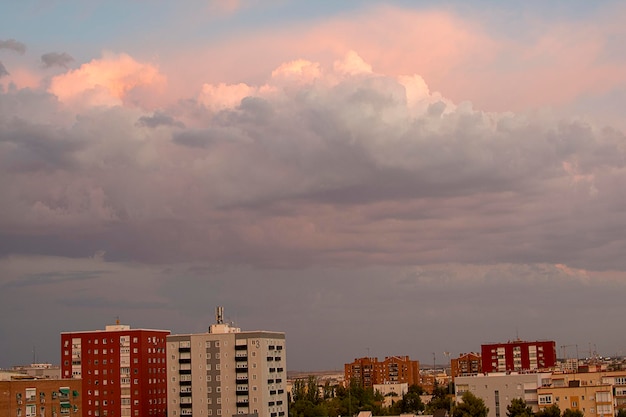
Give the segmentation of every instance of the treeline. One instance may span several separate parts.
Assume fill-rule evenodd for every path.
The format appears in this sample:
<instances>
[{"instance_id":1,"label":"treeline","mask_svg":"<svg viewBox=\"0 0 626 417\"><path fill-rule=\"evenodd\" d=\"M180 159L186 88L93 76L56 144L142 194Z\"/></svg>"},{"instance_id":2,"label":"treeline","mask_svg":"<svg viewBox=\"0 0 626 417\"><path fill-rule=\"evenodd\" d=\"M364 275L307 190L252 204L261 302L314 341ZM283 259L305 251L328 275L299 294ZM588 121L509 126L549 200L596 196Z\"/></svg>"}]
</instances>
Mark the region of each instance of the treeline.
<instances>
[{"instance_id":1,"label":"treeline","mask_svg":"<svg viewBox=\"0 0 626 417\"><path fill-rule=\"evenodd\" d=\"M366 389L355 383L351 383L348 388L341 386L331 386L328 381L320 388L317 378L313 376L295 380L290 398L289 417L326 417L353 416L362 411L371 411L373 416L385 416L405 414L423 414L432 415L438 410L444 410L451 413L451 417L487 417L489 410L482 399L469 392L464 393L460 402L453 403L452 386L435 385L431 399L427 404L423 403L420 396L425 394L423 388L417 385L410 386L407 393L400 397L395 395L390 406L384 406L385 399L382 394L371 389ZM562 412L557 404L544 408L535 414L522 398L516 398L511 401L506 413L506 417L584 417L583 411L567 409ZM626 417L626 410L620 410L615 417Z\"/></svg>"},{"instance_id":2,"label":"treeline","mask_svg":"<svg viewBox=\"0 0 626 417\"><path fill-rule=\"evenodd\" d=\"M378 416L396 415L408 413L417 414L433 414L436 409L449 409L451 404L451 397L448 393L450 388L446 386L435 386L432 398L427 404L423 403L420 396L425 394L423 387L416 385L409 386L407 393L403 396L393 396L392 405L388 407L384 405L385 398L378 392L370 388L366 389L354 382L347 388L340 386L331 386L328 381L320 387L317 378L313 376L295 380L293 386L289 412L290 417L329 417L352 416L361 411L371 411L373 415Z\"/></svg>"}]
</instances>

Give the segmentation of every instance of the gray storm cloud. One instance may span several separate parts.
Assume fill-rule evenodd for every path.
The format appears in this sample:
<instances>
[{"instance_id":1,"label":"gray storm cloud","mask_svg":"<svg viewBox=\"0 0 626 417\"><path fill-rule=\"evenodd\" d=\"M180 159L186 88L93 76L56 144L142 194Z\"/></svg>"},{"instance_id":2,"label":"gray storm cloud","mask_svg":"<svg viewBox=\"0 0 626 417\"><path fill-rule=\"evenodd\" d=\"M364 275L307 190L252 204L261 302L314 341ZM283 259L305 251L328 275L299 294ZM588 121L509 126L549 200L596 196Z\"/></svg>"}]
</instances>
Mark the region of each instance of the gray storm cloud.
<instances>
[{"instance_id":1,"label":"gray storm cloud","mask_svg":"<svg viewBox=\"0 0 626 417\"><path fill-rule=\"evenodd\" d=\"M563 263L589 269L626 268L622 253L626 244L621 224L626 224L619 184L625 179L624 133L582 122L483 112L466 103L454 104L435 94L408 95L412 84L366 71L352 74L321 75L317 82L272 79L265 88L204 88L214 95L149 114L137 114L137 109L118 106L85 108L72 117L52 117L68 113L63 104L44 94L3 93L0 97L7 111L0 121L0 167L3 173L1 234L21 247L35 247L40 240L58 238L51 255L79 256L103 248L111 259L134 259L146 262L206 260L274 266L283 265L469 262ZM235 104L215 105L221 95ZM232 102L232 91L246 93Z\"/></svg>"},{"instance_id":2,"label":"gray storm cloud","mask_svg":"<svg viewBox=\"0 0 626 417\"><path fill-rule=\"evenodd\" d=\"M2 49L6 49L11 50L20 54L24 54L26 51L26 46L25 44L14 39L9 39L5 40L0 40L0 50Z\"/></svg>"},{"instance_id":3,"label":"gray storm cloud","mask_svg":"<svg viewBox=\"0 0 626 417\"><path fill-rule=\"evenodd\" d=\"M4 66L2 62L0 62L0 78L5 76L9 75L9 73L5 66Z\"/></svg>"},{"instance_id":4,"label":"gray storm cloud","mask_svg":"<svg viewBox=\"0 0 626 417\"><path fill-rule=\"evenodd\" d=\"M64 68L67 68L70 63L74 61L74 58L68 54L64 52L60 53L55 52L51 52L42 55L41 58L42 65L46 68L50 68L56 66Z\"/></svg>"}]
</instances>

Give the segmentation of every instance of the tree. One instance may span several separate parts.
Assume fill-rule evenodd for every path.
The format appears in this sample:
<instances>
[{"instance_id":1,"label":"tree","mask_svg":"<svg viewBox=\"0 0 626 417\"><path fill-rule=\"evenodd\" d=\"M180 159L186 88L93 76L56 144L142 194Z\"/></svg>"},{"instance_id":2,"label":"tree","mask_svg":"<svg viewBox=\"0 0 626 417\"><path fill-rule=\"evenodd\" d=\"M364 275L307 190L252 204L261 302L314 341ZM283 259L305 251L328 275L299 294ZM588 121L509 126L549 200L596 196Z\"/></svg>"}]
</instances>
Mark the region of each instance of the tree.
<instances>
[{"instance_id":1,"label":"tree","mask_svg":"<svg viewBox=\"0 0 626 417\"><path fill-rule=\"evenodd\" d=\"M620 409L617 414L617 417L626 417L626 409Z\"/></svg>"},{"instance_id":2,"label":"tree","mask_svg":"<svg viewBox=\"0 0 626 417\"><path fill-rule=\"evenodd\" d=\"M435 381L431 399L426 407L427 413L430 414L434 414L437 409L450 410L451 402L451 397L449 394L449 386L439 385L435 379Z\"/></svg>"},{"instance_id":3,"label":"tree","mask_svg":"<svg viewBox=\"0 0 626 417\"><path fill-rule=\"evenodd\" d=\"M563 412L562 417L584 417L584 415L582 411L578 410L567 409Z\"/></svg>"},{"instance_id":4,"label":"tree","mask_svg":"<svg viewBox=\"0 0 626 417\"><path fill-rule=\"evenodd\" d=\"M552 405L552 406L544 408L538 411L535 415L535 417L561 417L561 412L559 407L555 404Z\"/></svg>"},{"instance_id":5,"label":"tree","mask_svg":"<svg viewBox=\"0 0 626 417\"><path fill-rule=\"evenodd\" d=\"M522 398L514 398L509 406L507 406L507 417L533 417L534 413L533 412L532 407L528 406ZM574 415L570 417L575 417Z\"/></svg>"},{"instance_id":6,"label":"tree","mask_svg":"<svg viewBox=\"0 0 626 417\"><path fill-rule=\"evenodd\" d=\"M420 397L420 395L414 392L407 392L403 397L400 403L400 409L403 413L420 414L425 408L425 407Z\"/></svg>"},{"instance_id":7,"label":"tree","mask_svg":"<svg viewBox=\"0 0 626 417\"><path fill-rule=\"evenodd\" d=\"M489 410L485 405L482 399L467 391L462 395L461 402L456 405L453 409L452 417L487 417Z\"/></svg>"}]
</instances>

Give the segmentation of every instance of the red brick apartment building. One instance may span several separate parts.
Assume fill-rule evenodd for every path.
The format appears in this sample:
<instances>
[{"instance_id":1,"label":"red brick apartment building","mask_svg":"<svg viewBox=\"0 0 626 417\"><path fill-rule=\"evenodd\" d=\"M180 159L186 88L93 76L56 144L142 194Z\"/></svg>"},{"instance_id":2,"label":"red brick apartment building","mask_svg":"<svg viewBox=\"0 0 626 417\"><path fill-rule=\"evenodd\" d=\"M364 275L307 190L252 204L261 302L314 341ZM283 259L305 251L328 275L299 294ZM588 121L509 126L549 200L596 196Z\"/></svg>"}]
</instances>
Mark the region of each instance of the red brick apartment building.
<instances>
[{"instance_id":1,"label":"red brick apartment building","mask_svg":"<svg viewBox=\"0 0 626 417\"><path fill-rule=\"evenodd\" d=\"M365 388L371 388L374 384L397 383L408 383L408 385L419 384L420 373L419 372L419 361L410 360L408 356L392 356L390 357L385 357L384 361L379 362L377 358L366 357L355 359L354 362L344 365L344 374L346 382L357 381L359 385Z\"/></svg>"},{"instance_id":2,"label":"red brick apartment building","mask_svg":"<svg viewBox=\"0 0 626 417\"><path fill-rule=\"evenodd\" d=\"M9 380L0 381L0 416L15 417L80 417L84 416L81 404L81 380L37 379L30 377L15 377Z\"/></svg>"},{"instance_id":3,"label":"red brick apartment building","mask_svg":"<svg viewBox=\"0 0 626 417\"><path fill-rule=\"evenodd\" d=\"M451 359L450 368L451 366L451 376L453 382L455 377L460 376L472 374L476 374L482 372L482 364L481 355L477 353L471 352L462 354L457 358Z\"/></svg>"},{"instance_id":4,"label":"red brick apartment building","mask_svg":"<svg viewBox=\"0 0 626 417\"><path fill-rule=\"evenodd\" d=\"M553 368L556 364L556 345L554 341L540 341L530 342L517 340L504 343L487 344L481 345L482 369L484 373L496 372L521 371L528 371L541 370Z\"/></svg>"},{"instance_id":5,"label":"red brick apartment building","mask_svg":"<svg viewBox=\"0 0 626 417\"><path fill-rule=\"evenodd\" d=\"M165 416L167 403L166 358L166 337L171 332L162 330L131 329L128 325L107 325L105 330L61 333L61 376L65 379L81 379L83 417L134 417Z\"/></svg>"}]
</instances>

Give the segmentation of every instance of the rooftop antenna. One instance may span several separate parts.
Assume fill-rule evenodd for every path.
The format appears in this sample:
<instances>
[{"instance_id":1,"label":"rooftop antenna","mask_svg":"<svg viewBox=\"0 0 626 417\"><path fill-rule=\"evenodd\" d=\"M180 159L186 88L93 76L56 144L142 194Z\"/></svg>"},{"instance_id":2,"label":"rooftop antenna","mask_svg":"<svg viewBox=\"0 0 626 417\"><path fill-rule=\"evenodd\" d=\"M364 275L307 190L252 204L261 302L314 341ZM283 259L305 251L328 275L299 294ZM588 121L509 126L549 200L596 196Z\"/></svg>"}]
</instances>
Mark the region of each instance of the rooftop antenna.
<instances>
[{"instance_id":1,"label":"rooftop antenna","mask_svg":"<svg viewBox=\"0 0 626 417\"><path fill-rule=\"evenodd\" d=\"M222 324L224 323L223 318L223 313L224 311L222 306L218 306L216 309L216 324Z\"/></svg>"},{"instance_id":2,"label":"rooftop antenna","mask_svg":"<svg viewBox=\"0 0 626 417\"><path fill-rule=\"evenodd\" d=\"M119 325L120 324L120 320L119 316L120 315L116 316L116 325Z\"/></svg>"}]
</instances>

